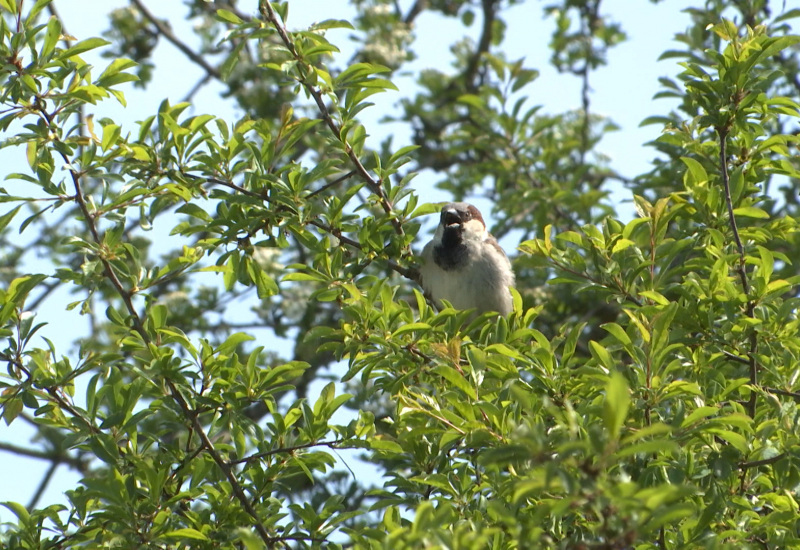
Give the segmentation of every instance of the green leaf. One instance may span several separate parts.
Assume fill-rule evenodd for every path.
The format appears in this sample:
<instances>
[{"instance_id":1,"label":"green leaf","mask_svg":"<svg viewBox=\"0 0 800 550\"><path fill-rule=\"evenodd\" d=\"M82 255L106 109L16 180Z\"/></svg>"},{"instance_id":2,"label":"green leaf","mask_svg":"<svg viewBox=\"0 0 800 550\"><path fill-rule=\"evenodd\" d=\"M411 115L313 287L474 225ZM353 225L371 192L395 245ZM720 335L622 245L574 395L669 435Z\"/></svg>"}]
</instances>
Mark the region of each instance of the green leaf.
<instances>
[{"instance_id":1,"label":"green leaf","mask_svg":"<svg viewBox=\"0 0 800 550\"><path fill-rule=\"evenodd\" d=\"M773 19L773 25L793 18L800 18L800 8L794 8L796 9L791 9L784 11L778 15Z\"/></svg>"},{"instance_id":2,"label":"green leaf","mask_svg":"<svg viewBox=\"0 0 800 550\"><path fill-rule=\"evenodd\" d=\"M396 442L385 438L385 436L378 436L378 438L370 439L368 442L371 449L380 452L388 452L394 454L402 454L404 451L403 447Z\"/></svg>"},{"instance_id":3,"label":"green leaf","mask_svg":"<svg viewBox=\"0 0 800 550\"><path fill-rule=\"evenodd\" d=\"M615 254L628 248L636 245L632 240L621 238L616 240L612 249L612 254Z\"/></svg>"},{"instance_id":4,"label":"green leaf","mask_svg":"<svg viewBox=\"0 0 800 550\"><path fill-rule=\"evenodd\" d=\"M462 392L471 399L477 399L477 394L475 389L464 377L464 375L453 368L445 365L437 365L433 370L433 372L441 376L451 384Z\"/></svg>"},{"instance_id":5,"label":"green leaf","mask_svg":"<svg viewBox=\"0 0 800 550\"><path fill-rule=\"evenodd\" d=\"M61 25L59 20L56 16L51 16L48 22L44 40L41 48L40 55L42 58L47 59L55 50L58 41L61 35Z\"/></svg>"},{"instance_id":6,"label":"green leaf","mask_svg":"<svg viewBox=\"0 0 800 550\"><path fill-rule=\"evenodd\" d=\"M670 302L668 299L658 292L649 290L644 290L639 292L639 296L653 301L655 304L666 306L670 304Z\"/></svg>"},{"instance_id":7,"label":"green leaf","mask_svg":"<svg viewBox=\"0 0 800 550\"><path fill-rule=\"evenodd\" d=\"M30 9L27 16L27 23L30 24L38 18L38 14L54 0L36 0L35 4Z\"/></svg>"},{"instance_id":8,"label":"green leaf","mask_svg":"<svg viewBox=\"0 0 800 550\"><path fill-rule=\"evenodd\" d=\"M711 30L721 38L726 41L730 42L737 38L738 34L738 30L735 24L731 21L727 19L723 19L720 23L711 26Z\"/></svg>"},{"instance_id":9,"label":"green leaf","mask_svg":"<svg viewBox=\"0 0 800 550\"><path fill-rule=\"evenodd\" d=\"M6 228L23 205L19 205L10 211L0 216L0 231Z\"/></svg>"},{"instance_id":10,"label":"green leaf","mask_svg":"<svg viewBox=\"0 0 800 550\"><path fill-rule=\"evenodd\" d=\"M706 406L702 406L697 408L685 418L681 424L681 428L689 427L696 422L704 418L715 415L720 411L717 407Z\"/></svg>"},{"instance_id":11,"label":"green leaf","mask_svg":"<svg viewBox=\"0 0 800 550\"><path fill-rule=\"evenodd\" d=\"M611 437L614 441L619 438L620 432L627 416L631 401L629 389L626 381L622 374L618 372L613 372L610 377L605 389L605 396L603 410L603 418L605 426Z\"/></svg>"},{"instance_id":12,"label":"green leaf","mask_svg":"<svg viewBox=\"0 0 800 550\"><path fill-rule=\"evenodd\" d=\"M182 528L168 532L163 535L164 537L175 538L182 538L196 540L201 540L205 541L209 540L204 534L197 530L192 528Z\"/></svg>"},{"instance_id":13,"label":"green leaf","mask_svg":"<svg viewBox=\"0 0 800 550\"><path fill-rule=\"evenodd\" d=\"M111 437L105 434L97 434L88 441L89 447L97 458L106 463L113 466L119 458L119 450L111 438Z\"/></svg>"},{"instance_id":14,"label":"green leaf","mask_svg":"<svg viewBox=\"0 0 800 550\"><path fill-rule=\"evenodd\" d=\"M242 50L247 42L243 40L238 42L234 48L219 68L221 79L226 82L228 81L234 69L238 65ZM226 10L217 10L221 12Z\"/></svg>"},{"instance_id":15,"label":"green leaf","mask_svg":"<svg viewBox=\"0 0 800 550\"><path fill-rule=\"evenodd\" d=\"M525 86L539 77L539 71L531 69L521 69L517 75L512 86L512 92L516 92Z\"/></svg>"},{"instance_id":16,"label":"green leaf","mask_svg":"<svg viewBox=\"0 0 800 550\"><path fill-rule=\"evenodd\" d=\"M748 207L741 207L733 209L734 216L741 217L747 217L761 219L769 219L770 215L765 211L757 207L750 206Z\"/></svg>"},{"instance_id":17,"label":"green leaf","mask_svg":"<svg viewBox=\"0 0 800 550\"><path fill-rule=\"evenodd\" d=\"M613 371L616 364L607 350L602 345L592 339L589 343L590 348L590 352L597 361L609 371Z\"/></svg>"},{"instance_id":18,"label":"green leaf","mask_svg":"<svg viewBox=\"0 0 800 550\"><path fill-rule=\"evenodd\" d=\"M484 100L479 96L475 94L464 94L458 98L457 102L477 109L482 110L486 108L486 104Z\"/></svg>"},{"instance_id":19,"label":"green leaf","mask_svg":"<svg viewBox=\"0 0 800 550\"><path fill-rule=\"evenodd\" d=\"M8 427L22 411L24 407L23 400L18 396L4 397L0 402L2 405L2 417Z\"/></svg>"},{"instance_id":20,"label":"green leaf","mask_svg":"<svg viewBox=\"0 0 800 550\"><path fill-rule=\"evenodd\" d=\"M699 184L708 181L708 177L705 169L700 162L693 158L689 157L681 157L681 161L688 167L688 173L692 176L694 184Z\"/></svg>"},{"instance_id":21,"label":"green leaf","mask_svg":"<svg viewBox=\"0 0 800 550\"><path fill-rule=\"evenodd\" d=\"M93 37L79 42L71 47L59 53L58 57L62 59L68 59L73 56L107 45L111 44L110 42L97 37Z\"/></svg>"},{"instance_id":22,"label":"green leaf","mask_svg":"<svg viewBox=\"0 0 800 550\"><path fill-rule=\"evenodd\" d=\"M621 343L626 346L633 344L630 339L630 338L621 326L616 323L607 323L599 326L610 333L613 336Z\"/></svg>"},{"instance_id":23,"label":"green leaf","mask_svg":"<svg viewBox=\"0 0 800 550\"><path fill-rule=\"evenodd\" d=\"M14 279L9 286L8 293L10 301L21 308L25 299L30 292L42 282L48 278L48 276L43 274L30 274Z\"/></svg>"},{"instance_id":24,"label":"green leaf","mask_svg":"<svg viewBox=\"0 0 800 550\"><path fill-rule=\"evenodd\" d=\"M270 275L261 268L250 256L245 259L246 269L248 274L255 285L257 290L257 296L261 299L267 298L278 293L279 289L277 284Z\"/></svg>"},{"instance_id":25,"label":"green leaf","mask_svg":"<svg viewBox=\"0 0 800 550\"><path fill-rule=\"evenodd\" d=\"M106 88L126 82L133 81L138 81L138 77L135 74L122 72L129 68L135 67L137 63L129 59L123 58L118 58L111 62L97 80L95 84L100 87Z\"/></svg>"},{"instance_id":26,"label":"green leaf","mask_svg":"<svg viewBox=\"0 0 800 550\"><path fill-rule=\"evenodd\" d=\"M676 441L668 440L653 440L649 441L644 441L625 446L616 452L615 456L620 459L636 455L651 455L660 453L669 454L679 449L679 445Z\"/></svg>"},{"instance_id":27,"label":"green leaf","mask_svg":"<svg viewBox=\"0 0 800 550\"><path fill-rule=\"evenodd\" d=\"M7 508L19 519L21 524L26 525L30 522L30 514L24 506L18 503L9 501L5 501L0 504L1 505Z\"/></svg>"},{"instance_id":28,"label":"green leaf","mask_svg":"<svg viewBox=\"0 0 800 550\"><path fill-rule=\"evenodd\" d=\"M214 350L214 353L222 355L230 355L235 352L236 348L241 344L245 342L254 340L255 339L252 335L242 332L238 332L231 335L221 344Z\"/></svg>"},{"instance_id":29,"label":"green leaf","mask_svg":"<svg viewBox=\"0 0 800 550\"><path fill-rule=\"evenodd\" d=\"M507 357L518 359L522 357L518 351L507 345L502 343L496 343L498 344L493 344L485 348L485 351L488 353L496 352Z\"/></svg>"},{"instance_id":30,"label":"green leaf","mask_svg":"<svg viewBox=\"0 0 800 550\"><path fill-rule=\"evenodd\" d=\"M419 323L411 323L404 325L399 328L393 333L393 337L397 337L409 332L420 331L426 331L431 329L431 325L427 323L417 322Z\"/></svg>"},{"instance_id":31,"label":"green leaf","mask_svg":"<svg viewBox=\"0 0 800 550\"><path fill-rule=\"evenodd\" d=\"M7 11L12 14L17 14L17 9L16 0L0 0L0 7L4 8Z\"/></svg>"},{"instance_id":32,"label":"green leaf","mask_svg":"<svg viewBox=\"0 0 800 550\"><path fill-rule=\"evenodd\" d=\"M562 241L568 242L579 246L583 246L583 237L578 233L574 231L566 231L556 235L556 239Z\"/></svg>"},{"instance_id":33,"label":"green leaf","mask_svg":"<svg viewBox=\"0 0 800 550\"><path fill-rule=\"evenodd\" d=\"M741 454L747 454L749 450L747 439L742 435L732 431L713 427L705 427L702 432L713 434L725 440L738 450Z\"/></svg>"},{"instance_id":34,"label":"green leaf","mask_svg":"<svg viewBox=\"0 0 800 550\"><path fill-rule=\"evenodd\" d=\"M338 75L336 81L340 83L349 80L360 79L368 75L386 72L390 72L389 68L384 66L368 63L354 63L348 67Z\"/></svg>"},{"instance_id":35,"label":"green leaf","mask_svg":"<svg viewBox=\"0 0 800 550\"><path fill-rule=\"evenodd\" d=\"M187 203L183 205L176 209L176 212L190 216L198 219L207 223L211 223L213 219L211 215L198 205L194 203Z\"/></svg>"},{"instance_id":36,"label":"green leaf","mask_svg":"<svg viewBox=\"0 0 800 550\"><path fill-rule=\"evenodd\" d=\"M334 19L329 19L316 23L312 24L309 29L313 30L344 29L354 30L353 26L350 22L346 20Z\"/></svg>"},{"instance_id":37,"label":"green leaf","mask_svg":"<svg viewBox=\"0 0 800 550\"><path fill-rule=\"evenodd\" d=\"M221 21L230 23L234 25L239 25L243 23L243 20L238 16L232 12L228 10L220 8L215 13L216 17Z\"/></svg>"}]
</instances>

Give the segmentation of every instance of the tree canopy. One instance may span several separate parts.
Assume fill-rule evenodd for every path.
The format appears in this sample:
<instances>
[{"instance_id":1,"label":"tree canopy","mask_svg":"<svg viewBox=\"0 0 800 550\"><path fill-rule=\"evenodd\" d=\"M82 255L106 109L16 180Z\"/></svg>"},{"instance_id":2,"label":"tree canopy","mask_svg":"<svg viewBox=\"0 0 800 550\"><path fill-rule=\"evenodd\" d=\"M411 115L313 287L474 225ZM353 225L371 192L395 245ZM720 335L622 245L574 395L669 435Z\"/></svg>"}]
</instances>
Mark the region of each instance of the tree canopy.
<instances>
[{"instance_id":1,"label":"tree canopy","mask_svg":"<svg viewBox=\"0 0 800 550\"><path fill-rule=\"evenodd\" d=\"M9 442L0 429L0 450L51 464L31 503L5 502L0 545L12 549L123 548L800 548L799 302L800 37L793 33L800 9L764 0L706 0L687 10L690 22L661 57L674 60L679 76L661 78L659 97L673 98L674 110L653 103L650 170L634 177L620 174L598 145L615 124L592 109L591 78L627 36L599 0L551 0L540 7L552 25L549 60L512 59L502 48L516 0L351 0L355 16L294 28L288 13L292 2L184 1L194 36L181 35L145 0L111 11L104 36L72 36L57 9L82 9L50 0L0 0L0 148L26 159L19 172L4 171L0 199L0 360L0 412L6 425L23 422L36 432L31 442ZM421 200L413 178L423 172L454 200L490 199L494 234L514 250L514 311L506 317L433 307L417 285L423 221L439 207ZM415 21L430 14L460 22L466 33L449 45L454 64L413 73L416 85L384 119L408 128L409 141L375 140L363 114L378 94L394 88L416 55ZM166 102L133 126L102 116L100 106L152 85L158 43L170 42L203 76L184 102ZM548 115L525 93L540 71L547 62L582 86L574 110ZM40 493L63 467L79 472L80 480L59 503L43 502ZM213 82L242 115L224 118L195 94ZM633 196L637 216L620 220L611 184ZM342 59L332 30L346 28L356 45L352 58ZM86 57L100 53L107 60L93 67ZM58 322L42 322L56 306ZM621 65L620 78L638 69Z\"/></svg>"}]
</instances>

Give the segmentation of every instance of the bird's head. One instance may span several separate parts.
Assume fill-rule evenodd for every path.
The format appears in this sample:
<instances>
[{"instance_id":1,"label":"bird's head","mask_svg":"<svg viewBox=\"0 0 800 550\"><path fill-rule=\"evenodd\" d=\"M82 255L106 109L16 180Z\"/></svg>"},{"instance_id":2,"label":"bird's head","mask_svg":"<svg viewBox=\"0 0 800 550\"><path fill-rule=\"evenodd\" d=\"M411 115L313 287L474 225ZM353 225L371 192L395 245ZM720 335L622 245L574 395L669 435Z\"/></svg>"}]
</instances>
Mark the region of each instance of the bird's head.
<instances>
[{"instance_id":1,"label":"bird's head","mask_svg":"<svg viewBox=\"0 0 800 550\"><path fill-rule=\"evenodd\" d=\"M442 209L439 226L436 232L441 241L445 246L458 245L465 241L474 240L485 240L487 236L486 226L480 211L473 205L463 202L447 203Z\"/></svg>"}]
</instances>

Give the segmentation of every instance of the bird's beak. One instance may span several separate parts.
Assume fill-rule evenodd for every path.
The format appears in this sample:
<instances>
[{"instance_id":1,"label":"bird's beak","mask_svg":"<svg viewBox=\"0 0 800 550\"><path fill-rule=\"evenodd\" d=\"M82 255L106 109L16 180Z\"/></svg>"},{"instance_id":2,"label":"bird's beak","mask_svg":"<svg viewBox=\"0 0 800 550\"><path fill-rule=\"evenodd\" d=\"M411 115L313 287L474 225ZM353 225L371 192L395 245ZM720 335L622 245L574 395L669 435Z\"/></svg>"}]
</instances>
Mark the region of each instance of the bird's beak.
<instances>
[{"instance_id":1,"label":"bird's beak","mask_svg":"<svg viewBox=\"0 0 800 550\"><path fill-rule=\"evenodd\" d=\"M460 226L462 223L461 218L455 210L448 210L443 212L442 221L443 225L446 227Z\"/></svg>"}]
</instances>

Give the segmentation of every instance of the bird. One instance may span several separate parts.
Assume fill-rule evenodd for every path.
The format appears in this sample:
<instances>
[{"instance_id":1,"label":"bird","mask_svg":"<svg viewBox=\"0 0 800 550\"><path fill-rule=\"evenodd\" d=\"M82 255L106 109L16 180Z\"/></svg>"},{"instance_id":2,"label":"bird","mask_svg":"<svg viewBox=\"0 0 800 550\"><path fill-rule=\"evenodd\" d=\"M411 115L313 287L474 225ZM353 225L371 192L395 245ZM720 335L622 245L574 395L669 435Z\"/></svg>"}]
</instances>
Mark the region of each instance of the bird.
<instances>
[{"instance_id":1,"label":"bird","mask_svg":"<svg viewBox=\"0 0 800 550\"><path fill-rule=\"evenodd\" d=\"M480 211L474 205L463 202L453 202L442 206L439 224L431 241L422 250L420 271L421 285L425 292L437 305L441 306L441 300L446 300L459 310L475 309L477 314L488 312L496 312L507 316L513 308L510 288L514 283L514 276L509 259L497 241L488 231Z\"/></svg>"}]
</instances>

